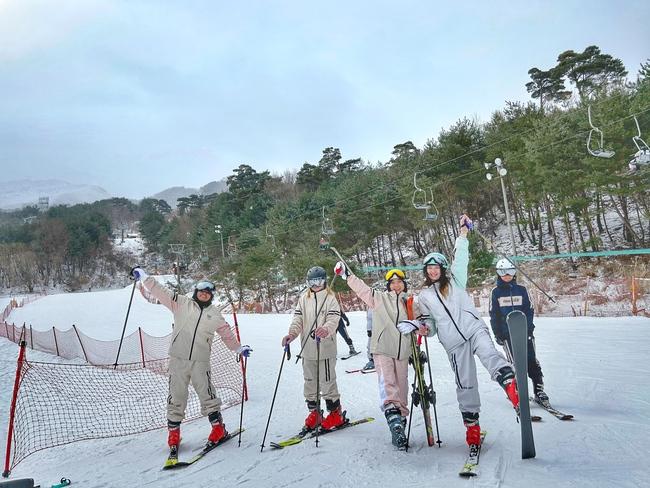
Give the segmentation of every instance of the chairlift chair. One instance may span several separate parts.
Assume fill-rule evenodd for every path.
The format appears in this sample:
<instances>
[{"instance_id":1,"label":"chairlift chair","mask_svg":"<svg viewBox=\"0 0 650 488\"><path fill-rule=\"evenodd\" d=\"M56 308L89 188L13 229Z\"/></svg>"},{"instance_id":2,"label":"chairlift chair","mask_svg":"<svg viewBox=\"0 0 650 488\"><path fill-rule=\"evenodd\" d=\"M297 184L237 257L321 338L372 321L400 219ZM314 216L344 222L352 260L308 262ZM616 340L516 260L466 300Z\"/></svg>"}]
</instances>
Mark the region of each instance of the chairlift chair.
<instances>
[{"instance_id":1,"label":"chairlift chair","mask_svg":"<svg viewBox=\"0 0 650 488\"><path fill-rule=\"evenodd\" d=\"M646 142L642 139L640 127L636 116L634 116L634 120L638 131L638 135L633 136L633 141L636 146L638 151L633 155L633 159L630 164L641 165L645 165L650 164L650 148Z\"/></svg>"},{"instance_id":2,"label":"chairlift chair","mask_svg":"<svg viewBox=\"0 0 650 488\"><path fill-rule=\"evenodd\" d=\"M590 155L597 157L608 159L612 158L616 153L612 150L604 149L603 144L603 132L597 127L593 123L591 117L591 110L589 105L588 107L588 119L591 129L588 135L587 144L587 149ZM599 143L597 148L592 149L591 144L592 136L597 133L599 137Z\"/></svg>"},{"instance_id":3,"label":"chairlift chair","mask_svg":"<svg viewBox=\"0 0 650 488\"><path fill-rule=\"evenodd\" d=\"M322 251L328 250L330 247L330 242L328 236L322 233L319 242L319 249Z\"/></svg>"},{"instance_id":4,"label":"chairlift chair","mask_svg":"<svg viewBox=\"0 0 650 488\"><path fill-rule=\"evenodd\" d=\"M433 197L433 190L432 188L430 189L431 195L430 206L426 209L425 210L425 215L423 220L428 221L434 221L438 219L439 213L438 209L437 208L433 202L434 198Z\"/></svg>"},{"instance_id":5,"label":"chairlift chair","mask_svg":"<svg viewBox=\"0 0 650 488\"><path fill-rule=\"evenodd\" d=\"M333 227L333 225L331 219L327 218L325 215L325 208L323 205L322 210L322 234L328 236L332 235L336 233Z\"/></svg>"},{"instance_id":6,"label":"chairlift chair","mask_svg":"<svg viewBox=\"0 0 650 488\"><path fill-rule=\"evenodd\" d=\"M425 213L428 213L428 209L431 208L431 203L427 201L427 195L426 191L418 187L416 180L417 174L418 173L414 173L413 179L415 188L412 198L412 203L414 208L418 210L425 210Z\"/></svg>"}]
</instances>

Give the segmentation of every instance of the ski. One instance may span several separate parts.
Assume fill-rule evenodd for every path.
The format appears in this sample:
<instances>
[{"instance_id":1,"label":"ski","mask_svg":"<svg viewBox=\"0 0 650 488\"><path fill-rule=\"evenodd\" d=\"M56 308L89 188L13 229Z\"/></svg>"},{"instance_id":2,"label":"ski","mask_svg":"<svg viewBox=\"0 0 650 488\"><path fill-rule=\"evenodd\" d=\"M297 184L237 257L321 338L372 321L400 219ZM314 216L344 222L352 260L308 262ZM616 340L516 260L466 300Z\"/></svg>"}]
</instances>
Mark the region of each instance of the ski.
<instances>
[{"instance_id":1,"label":"ski","mask_svg":"<svg viewBox=\"0 0 650 488\"><path fill-rule=\"evenodd\" d=\"M215 443L209 443L195 455L187 461L181 461L177 459L175 463L170 465L165 465L162 470L167 470L185 467L189 466L195 463L204 457L208 453L229 440L239 435L240 429L234 431L225 435L219 442ZM240 430L243 432L244 428Z\"/></svg>"},{"instance_id":2,"label":"ski","mask_svg":"<svg viewBox=\"0 0 650 488\"><path fill-rule=\"evenodd\" d=\"M528 341L527 320L525 314L518 310L514 310L508 314L506 318L512 345L518 393L519 395L519 420L521 432L522 459L534 458L536 454L531 420L530 405L526 400L528 396L527 361L528 354L527 349Z\"/></svg>"},{"instance_id":3,"label":"ski","mask_svg":"<svg viewBox=\"0 0 650 488\"><path fill-rule=\"evenodd\" d=\"M566 414L552 407L548 401L543 402L534 397L531 397L530 400L534 402L539 406L560 420L566 421L569 420L573 420L574 416L570 414Z\"/></svg>"},{"instance_id":4,"label":"ski","mask_svg":"<svg viewBox=\"0 0 650 488\"><path fill-rule=\"evenodd\" d=\"M377 370L373 368L371 369L364 369L360 368L362 369L353 369L345 370L346 373L351 374L355 373L368 374L373 373Z\"/></svg>"},{"instance_id":5,"label":"ski","mask_svg":"<svg viewBox=\"0 0 650 488\"><path fill-rule=\"evenodd\" d=\"M486 436L487 432L485 431L481 431L480 445L473 445L469 446L469 454L465 462L463 467L459 473L460 477L472 477L477 476L480 456L482 445Z\"/></svg>"},{"instance_id":6,"label":"ski","mask_svg":"<svg viewBox=\"0 0 650 488\"><path fill-rule=\"evenodd\" d=\"M415 371L414 382L412 386L412 402L414 406L421 406L423 414L428 446L433 446L435 442L430 411L430 405L435 404L435 394L431 386L426 384L424 372L424 365L428 360L426 354L422 351L417 343L415 336L411 333L411 360Z\"/></svg>"},{"instance_id":7,"label":"ski","mask_svg":"<svg viewBox=\"0 0 650 488\"><path fill-rule=\"evenodd\" d=\"M13 485L12 482L7 482L7 488L11 487L14 488L41 488L41 485L34 485L32 479L26 479L22 480L14 480L18 483L15 485ZM49 484L50 488L63 488L71 485L71 480L66 478L61 478L60 482L56 483L57 484L50 485ZM0 486L6 486L3 482Z\"/></svg>"},{"instance_id":8,"label":"ski","mask_svg":"<svg viewBox=\"0 0 650 488\"><path fill-rule=\"evenodd\" d=\"M177 445L175 446L171 446L170 448L170 452L167 459L164 464L163 469L169 469L178 463L178 452L179 446Z\"/></svg>"},{"instance_id":9,"label":"ski","mask_svg":"<svg viewBox=\"0 0 650 488\"><path fill-rule=\"evenodd\" d=\"M346 360L357 355L361 353L359 350L358 352L357 352L350 354L347 355L340 358L342 360Z\"/></svg>"},{"instance_id":10,"label":"ski","mask_svg":"<svg viewBox=\"0 0 650 488\"><path fill-rule=\"evenodd\" d=\"M270 443L271 448L280 449L301 443L303 440L312 438L316 436L316 430L305 431L307 432L302 431L298 434L282 441ZM375 419L371 417L367 417L353 421L350 421L332 430L319 430L318 435L321 436L361 424L374 421Z\"/></svg>"}]
</instances>

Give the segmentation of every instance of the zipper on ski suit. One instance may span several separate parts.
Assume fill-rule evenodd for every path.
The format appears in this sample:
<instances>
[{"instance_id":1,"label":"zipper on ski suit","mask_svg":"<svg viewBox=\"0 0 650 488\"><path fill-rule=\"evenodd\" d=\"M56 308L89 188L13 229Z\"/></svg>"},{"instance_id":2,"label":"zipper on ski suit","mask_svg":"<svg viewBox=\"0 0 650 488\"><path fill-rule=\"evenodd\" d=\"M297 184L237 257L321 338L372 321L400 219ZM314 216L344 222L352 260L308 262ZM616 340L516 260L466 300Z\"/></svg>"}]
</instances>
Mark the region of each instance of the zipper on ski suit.
<instances>
[{"instance_id":1,"label":"zipper on ski suit","mask_svg":"<svg viewBox=\"0 0 650 488\"><path fill-rule=\"evenodd\" d=\"M191 360L192 353L193 351L193 347L195 342L195 338L198 330L198 326L202 316L203 308L200 307L200 314L196 324L194 332L188 360Z\"/></svg>"}]
</instances>

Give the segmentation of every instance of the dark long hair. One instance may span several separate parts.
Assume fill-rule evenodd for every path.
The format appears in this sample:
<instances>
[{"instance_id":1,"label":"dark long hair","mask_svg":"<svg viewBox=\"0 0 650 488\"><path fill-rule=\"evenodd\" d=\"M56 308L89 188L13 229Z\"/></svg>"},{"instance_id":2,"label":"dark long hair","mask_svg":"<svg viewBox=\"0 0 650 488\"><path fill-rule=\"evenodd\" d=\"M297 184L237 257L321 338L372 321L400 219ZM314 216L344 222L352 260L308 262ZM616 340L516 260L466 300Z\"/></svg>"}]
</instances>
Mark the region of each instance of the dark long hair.
<instances>
[{"instance_id":1,"label":"dark long hair","mask_svg":"<svg viewBox=\"0 0 650 488\"><path fill-rule=\"evenodd\" d=\"M440 286L440 291L446 299L449 291L449 287L450 281L446 268L440 265L440 277L437 281ZM423 268L423 273L425 280L425 284L428 288L435 283L427 274L427 267L426 264Z\"/></svg>"}]
</instances>

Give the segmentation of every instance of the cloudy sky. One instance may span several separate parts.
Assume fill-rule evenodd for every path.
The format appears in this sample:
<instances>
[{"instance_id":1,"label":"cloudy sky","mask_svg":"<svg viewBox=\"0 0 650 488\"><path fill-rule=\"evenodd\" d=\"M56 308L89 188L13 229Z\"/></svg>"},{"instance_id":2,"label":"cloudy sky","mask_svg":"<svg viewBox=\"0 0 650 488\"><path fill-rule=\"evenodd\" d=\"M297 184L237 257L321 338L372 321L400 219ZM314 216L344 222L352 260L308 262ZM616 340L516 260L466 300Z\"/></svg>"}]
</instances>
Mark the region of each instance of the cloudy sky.
<instances>
[{"instance_id":1,"label":"cloudy sky","mask_svg":"<svg viewBox=\"0 0 650 488\"><path fill-rule=\"evenodd\" d=\"M115 196L142 197L172 186L199 186L228 175L241 163L277 172L319 160L323 147L339 146L345 159L359 157L373 162L387 160L394 145L409 139L419 146L464 115L485 120L507 100L527 100L528 68L550 69L560 52L596 44L606 53L622 59L632 76L650 55L649 5L648 1L468 1L452 7L433 1L245 1L237 2L181 0L0 0L0 163L4 180L58 178L74 183L98 184Z\"/></svg>"}]
</instances>

